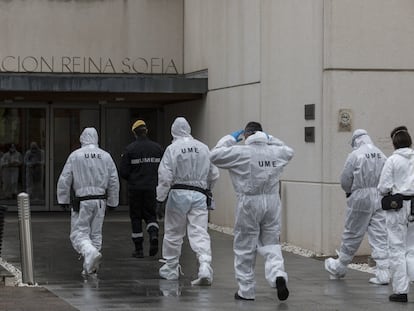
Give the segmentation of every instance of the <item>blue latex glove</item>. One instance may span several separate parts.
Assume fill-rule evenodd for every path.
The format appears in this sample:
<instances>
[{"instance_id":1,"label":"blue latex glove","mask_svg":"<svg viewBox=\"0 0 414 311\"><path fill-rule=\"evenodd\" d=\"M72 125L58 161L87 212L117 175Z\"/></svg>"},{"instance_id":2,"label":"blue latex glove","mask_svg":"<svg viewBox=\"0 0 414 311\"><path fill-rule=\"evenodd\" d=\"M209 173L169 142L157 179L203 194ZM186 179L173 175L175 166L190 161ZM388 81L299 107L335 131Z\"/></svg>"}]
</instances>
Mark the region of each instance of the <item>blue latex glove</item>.
<instances>
[{"instance_id":1,"label":"blue latex glove","mask_svg":"<svg viewBox=\"0 0 414 311\"><path fill-rule=\"evenodd\" d=\"M235 138L236 142L239 142L243 139L240 137L244 132L244 130L242 129L240 130L238 130L230 134L232 136Z\"/></svg>"}]
</instances>

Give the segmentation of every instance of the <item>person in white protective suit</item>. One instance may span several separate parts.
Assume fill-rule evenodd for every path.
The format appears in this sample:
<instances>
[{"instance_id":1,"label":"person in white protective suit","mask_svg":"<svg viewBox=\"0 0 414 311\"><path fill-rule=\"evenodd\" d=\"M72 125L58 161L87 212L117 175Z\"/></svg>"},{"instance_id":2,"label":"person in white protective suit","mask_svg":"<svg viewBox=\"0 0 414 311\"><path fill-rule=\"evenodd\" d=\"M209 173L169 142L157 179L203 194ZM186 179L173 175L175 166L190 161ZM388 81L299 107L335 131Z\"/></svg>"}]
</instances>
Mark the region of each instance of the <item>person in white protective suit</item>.
<instances>
[{"instance_id":1,"label":"person in white protective suit","mask_svg":"<svg viewBox=\"0 0 414 311\"><path fill-rule=\"evenodd\" d=\"M72 190L75 196L74 202L78 201L79 205L74 203L71 212L71 227L70 238L73 248L84 258L82 275L87 276L91 274L97 273L102 257L100 252L102 244L102 229L106 207L115 208L119 202L119 180L116 166L110 154L102 149L98 145L98 135L95 128L90 127L84 129L80 137L81 148L74 151L70 154L63 168L57 184L57 197L58 203L66 209L70 203Z\"/></svg>"},{"instance_id":2,"label":"person in white protective suit","mask_svg":"<svg viewBox=\"0 0 414 311\"><path fill-rule=\"evenodd\" d=\"M213 271L211 265L212 258L210 237L208 233L208 213L207 198L205 190L211 190L219 176L219 171L210 161L210 150L206 145L191 136L191 127L184 117L177 117L171 127L171 133L174 141L166 149L158 169L157 202L166 202L164 225L164 235L162 253L165 263L158 272L162 278L170 280L177 280L181 272L179 261L183 239L187 231L190 246L195 253L199 263L198 278L192 281L192 285L211 285L213 278Z\"/></svg>"},{"instance_id":3,"label":"person in white protective suit","mask_svg":"<svg viewBox=\"0 0 414 311\"><path fill-rule=\"evenodd\" d=\"M24 158L24 162L26 170L26 190L29 195L31 200L39 200L44 199L44 168L45 160L44 151L40 148L36 142L31 142L30 147L26 152Z\"/></svg>"},{"instance_id":4,"label":"person in white protective suit","mask_svg":"<svg viewBox=\"0 0 414 311\"><path fill-rule=\"evenodd\" d=\"M368 233L368 240L372 250L372 257L376 263L375 277L369 279L369 283L385 285L388 284L390 279L388 255L387 234L386 230L385 213L381 208L380 195L377 188L382 168L386 160L384 153L374 145L366 130L362 129L356 129L352 135L351 146L353 150L347 157L340 179L341 185L346 194L348 207L346 214L344 229L342 236L342 241L337 260L329 257L325 261L325 269L331 274L332 278L343 278L346 274L347 268L361 244L365 234Z\"/></svg>"},{"instance_id":5,"label":"person in white protective suit","mask_svg":"<svg viewBox=\"0 0 414 311\"><path fill-rule=\"evenodd\" d=\"M19 183L19 174L20 168L22 164L22 156L20 152L16 148L14 144L11 144L9 150L5 153L1 159L2 175L3 188L4 194L6 199L16 198L18 193Z\"/></svg>"},{"instance_id":6,"label":"person in white protective suit","mask_svg":"<svg viewBox=\"0 0 414 311\"><path fill-rule=\"evenodd\" d=\"M280 232L281 203L279 195L279 180L284 168L293 157L294 151L278 139L263 132L259 122L249 122L243 130L236 131L220 139L217 144L211 151L211 162L220 168L228 169L238 201L235 213L234 238L234 269L239 288L234 297L238 300L255 300L255 275L254 271L257 252L265 258L265 277L270 286L277 289L277 295L280 300L286 300L289 295L287 285L288 277L284 267L284 261L279 240ZM237 145L243 134L245 138L245 145Z\"/></svg>"},{"instance_id":7,"label":"person in white protective suit","mask_svg":"<svg viewBox=\"0 0 414 311\"><path fill-rule=\"evenodd\" d=\"M402 302L407 302L407 295L409 291L409 283L414 281L414 185L414 151L411 147L412 143L411 137L405 126L401 126L394 129L391 133L392 142L395 149L393 153L387 160L383 168L378 185L378 189L382 195L392 195L399 194L404 195L402 203L402 208L386 210L386 223L388 235L388 242L393 294L389 296L389 301Z\"/></svg>"}]
</instances>

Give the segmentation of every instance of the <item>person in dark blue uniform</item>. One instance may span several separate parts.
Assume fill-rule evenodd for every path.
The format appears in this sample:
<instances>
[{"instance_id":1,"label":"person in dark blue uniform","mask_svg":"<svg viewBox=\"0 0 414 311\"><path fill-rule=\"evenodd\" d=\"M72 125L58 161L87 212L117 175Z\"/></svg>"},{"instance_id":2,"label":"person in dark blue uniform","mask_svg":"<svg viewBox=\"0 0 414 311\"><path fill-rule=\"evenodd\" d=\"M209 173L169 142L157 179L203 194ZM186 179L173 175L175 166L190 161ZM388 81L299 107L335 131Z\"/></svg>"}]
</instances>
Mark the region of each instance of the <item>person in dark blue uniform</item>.
<instances>
[{"instance_id":1,"label":"person in dark blue uniform","mask_svg":"<svg viewBox=\"0 0 414 311\"><path fill-rule=\"evenodd\" d=\"M147 136L148 130L143 120L137 120L132 126L132 131L136 137L135 141L127 146L125 151L122 156L120 170L121 177L127 180L128 184L129 202L129 212L132 228L131 238L135 246L135 250L131 256L139 258L144 257L143 246L144 237L143 232L142 221L145 221L147 230L149 237L149 256L155 256L158 252L158 237L159 227L156 214L156 188L158 181L158 167L163 155L163 149L161 145L151 140Z\"/></svg>"}]
</instances>

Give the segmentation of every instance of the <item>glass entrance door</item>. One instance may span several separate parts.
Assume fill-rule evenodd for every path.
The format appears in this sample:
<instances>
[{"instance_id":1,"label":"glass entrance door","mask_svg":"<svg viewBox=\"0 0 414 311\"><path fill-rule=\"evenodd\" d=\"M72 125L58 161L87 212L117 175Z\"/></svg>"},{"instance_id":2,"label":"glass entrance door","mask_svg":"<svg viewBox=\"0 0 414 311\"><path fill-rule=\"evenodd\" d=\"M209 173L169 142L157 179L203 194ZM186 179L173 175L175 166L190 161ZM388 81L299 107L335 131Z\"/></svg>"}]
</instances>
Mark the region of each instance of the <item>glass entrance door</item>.
<instances>
[{"instance_id":1,"label":"glass entrance door","mask_svg":"<svg viewBox=\"0 0 414 311\"><path fill-rule=\"evenodd\" d=\"M79 147L79 136L84 127L95 127L100 132L100 113L98 104L78 103L53 103L28 102L24 103L0 104L0 204L8 206L9 211L17 211L17 194L24 192L29 194L31 211L42 211L61 210L57 205L56 194L56 186L58 178L67 158L72 151Z\"/></svg>"},{"instance_id":2,"label":"glass entrance door","mask_svg":"<svg viewBox=\"0 0 414 311\"><path fill-rule=\"evenodd\" d=\"M51 151L53 155L52 166L52 181L50 194L52 203L51 210L61 210L57 204L56 191L57 182L66 160L72 151L80 147L79 137L85 127L95 127L100 134L100 113L98 105L87 105L83 104L81 106L73 104L68 107L68 103L64 105L67 107L59 107L59 104L56 104L57 108L53 108L52 119L52 140L53 144Z\"/></svg>"},{"instance_id":3,"label":"glass entrance door","mask_svg":"<svg viewBox=\"0 0 414 311\"><path fill-rule=\"evenodd\" d=\"M17 194L24 192L28 193L32 210L44 210L47 205L46 191L47 177L46 166L47 156L44 152L47 147L47 124L46 119L47 109L45 105L37 104L38 108L0 107L0 204L7 205L11 211L16 209L16 198Z\"/></svg>"},{"instance_id":4,"label":"glass entrance door","mask_svg":"<svg viewBox=\"0 0 414 311\"><path fill-rule=\"evenodd\" d=\"M127 145L134 140L131 130L132 123L139 119L144 119L149 129L149 138L162 143L162 112L160 108L121 106L114 104L109 104L104 107L97 102L86 103L52 102L36 102L12 103L0 103L0 205L7 205L10 211L17 211L17 194L24 192L29 194L31 211L61 211L56 198L56 188L58 179L65 163L70 153L80 147L79 137L84 127L95 127L99 135L99 145L111 154L118 168L120 164L121 155ZM126 181L121 178L120 206L127 207L128 203L127 186Z\"/></svg>"}]
</instances>

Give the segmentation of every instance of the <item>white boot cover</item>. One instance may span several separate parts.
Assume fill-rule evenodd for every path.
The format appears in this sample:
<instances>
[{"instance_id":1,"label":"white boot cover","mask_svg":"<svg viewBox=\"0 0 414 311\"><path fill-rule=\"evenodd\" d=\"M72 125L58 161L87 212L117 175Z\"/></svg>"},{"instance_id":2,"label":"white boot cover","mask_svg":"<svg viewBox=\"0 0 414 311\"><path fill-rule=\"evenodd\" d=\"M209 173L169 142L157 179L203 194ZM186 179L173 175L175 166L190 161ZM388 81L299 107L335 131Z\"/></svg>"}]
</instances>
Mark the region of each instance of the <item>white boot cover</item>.
<instances>
[{"instance_id":1,"label":"white boot cover","mask_svg":"<svg viewBox=\"0 0 414 311\"><path fill-rule=\"evenodd\" d=\"M210 264L206 262L201 262L200 265L197 279L192 281L191 283L192 285L209 286L212 284L213 278L213 270L210 265Z\"/></svg>"},{"instance_id":2,"label":"white boot cover","mask_svg":"<svg viewBox=\"0 0 414 311\"><path fill-rule=\"evenodd\" d=\"M386 269L382 269L377 267L376 270L375 277L369 279L369 283L380 285L385 285L389 284L390 278L390 274L389 269L385 268Z\"/></svg>"},{"instance_id":3,"label":"white boot cover","mask_svg":"<svg viewBox=\"0 0 414 311\"><path fill-rule=\"evenodd\" d=\"M347 267L340 262L339 259L327 258L325 261L325 270L329 272L332 277L333 278L337 279L342 278L346 275L347 269Z\"/></svg>"},{"instance_id":4,"label":"white boot cover","mask_svg":"<svg viewBox=\"0 0 414 311\"><path fill-rule=\"evenodd\" d=\"M167 262L159 269L159 273L160 277L161 277L168 280L178 280L181 273L181 267L178 262L174 261L175 262Z\"/></svg>"},{"instance_id":5,"label":"white boot cover","mask_svg":"<svg viewBox=\"0 0 414 311\"><path fill-rule=\"evenodd\" d=\"M97 273L98 270L101 262L102 256L102 255L96 248L91 245L87 245L83 250L84 260L83 268L86 273L89 274Z\"/></svg>"}]
</instances>

